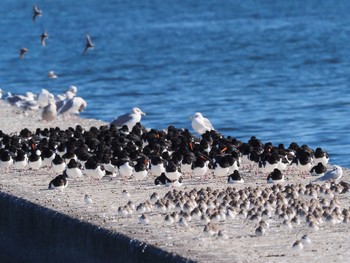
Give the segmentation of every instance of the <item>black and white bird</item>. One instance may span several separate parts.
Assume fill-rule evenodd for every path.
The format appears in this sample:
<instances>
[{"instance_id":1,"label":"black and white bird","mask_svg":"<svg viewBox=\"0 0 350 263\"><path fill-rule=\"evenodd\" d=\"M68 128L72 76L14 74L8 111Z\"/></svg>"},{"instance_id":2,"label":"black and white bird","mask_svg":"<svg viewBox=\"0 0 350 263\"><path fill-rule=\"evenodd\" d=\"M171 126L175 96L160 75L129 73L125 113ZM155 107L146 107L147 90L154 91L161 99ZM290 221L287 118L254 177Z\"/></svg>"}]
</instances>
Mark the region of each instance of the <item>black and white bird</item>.
<instances>
[{"instance_id":1,"label":"black and white bird","mask_svg":"<svg viewBox=\"0 0 350 263\"><path fill-rule=\"evenodd\" d=\"M34 4L33 9L33 16L32 18L34 23L36 21L36 17L40 16L38 17L42 16L43 13L41 9L40 11L37 5L38 4Z\"/></svg>"},{"instance_id":2,"label":"black and white bird","mask_svg":"<svg viewBox=\"0 0 350 263\"><path fill-rule=\"evenodd\" d=\"M52 180L50 182L48 188L51 189L57 189L63 191L68 185L67 177L68 177L66 173L64 171L64 173L57 176Z\"/></svg>"},{"instance_id":3,"label":"black and white bird","mask_svg":"<svg viewBox=\"0 0 350 263\"><path fill-rule=\"evenodd\" d=\"M30 52L28 51L30 50L24 47L19 50L20 52L20 58L23 59L24 59L24 56L26 52Z\"/></svg>"},{"instance_id":4,"label":"black and white bird","mask_svg":"<svg viewBox=\"0 0 350 263\"><path fill-rule=\"evenodd\" d=\"M268 175L267 180L268 183L277 183L284 182L284 176L280 170L276 168Z\"/></svg>"},{"instance_id":5,"label":"black and white bird","mask_svg":"<svg viewBox=\"0 0 350 263\"><path fill-rule=\"evenodd\" d=\"M177 181L180 177L182 175L180 170L179 166L174 163L174 161L169 161L165 168L165 174L167 178L171 181Z\"/></svg>"},{"instance_id":6,"label":"black and white bird","mask_svg":"<svg viewBox=\"0 0 350 263\"><path fill-rule=\"evenodd\" d=\"M224 177L228 174L230 163L228 162L228 158L225 156L217 156L213 166L214 168L214 177Z\"/></svg>"},{"instance_id":7,"label":"black and white bird","mask_svg":"<svg viewBox=\"0 0 350 263\"><path fill-rule=\"evenodd\" d=\"M194 159L191 155L187 154L188 155L184 155L183 160L182 158L180 166L182 173L183 171L184 175L190 175L188 176L192 177L192 164L194 160Z\"/></svg>"},{"instance_id":8,"label":"black and white bird","mask_svg":"<svg viewBox=\"0 0 350 263\"><path fill-rule=\"evenodd\" d=\"M73 149L70 149L66 151L62 156L62 157L67 165L70 161L70 160L75 159L73 160L77 161L77 157L76 154L75 154Z\"/></svg>"},{"instance_id":9,"label":"black and white bird","mask_svg":"<svg viewBox=\"0 0 350 263\"><path fill-rule=\"evenodd\" d=\"M318 164L311 168L310 173L313 176L323 176L327 171L327 167L321 162L318 163Z\"/></svg>"},{"instance_id":10,"label":"black and white bird","mask_svg":"<svg viewBox=\"0 0 350 263\"><path fill-rule=\"evenodd\" d=\"M146 159L140 159L133 168L133 177L138 181L143 180L147 177L148 173L148 160Z\"/></svg>"},{"instance_id":11,"label":"black and white bird","mask_svg":"<svg viewBox=\"0 0 350 263\"><path fill-rule=\"evenodd\" d=\"M25 169L28 164L28 159L27 155L23 150L19 149L16 153L16 156L13 158L14 162L14 168L18 170L22 170Z\"/></svg>"},{"instance_id":12,"label":"black and white bird","mask_svg":"<svg viewBox=\"0 0 350 263\"><path fill-rule=\"evenodd\" d=\"M158 177L159 176L163 173L165 172L165 168L163 158L157 155L151 158L150 167L150 169L152 176Z\"/></svg>"},{"instance_id":13,"label":"black and white bird","mask_svg":"<svg viewBox=\"0 0 350 263\"><path fill-rule=\"evenodd\" d=\"M80 178L84 175L83 174L81 168L82 168L80 163L75 160L76 159L71 159L67 165L66 170L65 170L69 178L75 179Z\"/></svg>"},{"instance_id":14,"label":"black and white bird","mask_svg":"<svg viewBox=\"0 0 350 263\"><path fill-rule=\"evenodd\" d=\"M94 179L100 180L104 177L106 173L104 167L103 167L92 157L90 157L85 164L84 170L83 170L85 175Z\"/></svg>"},{"instance_id":15,"label":"black and white bird","mask_svg":"<svg viewBox=\"0 0 350 263\"><path fill-rule=\"evenodd\" d=\"M192 173L194 177L204 178L207 174L209 170L208 165L208 161L203 158L202 156L198 156L194 162L192 164Z\"/></svg>"},{"instance_id":16,"label":"black and white bird","mask_svg":"<svg viewBox=\"0 0 350 263\"><path fill-rule=\"evenodd\" d=\"M128 159L119 159L117 165L119 173L123 179L130 178L132 176L133 172L133 163Z\"/></svg>"},{"instance_id":17,"label":"black and white bird","mask_svg":"<svg viewBox=\"0 0 350 263\"><path fill-rule=\"evenodd\" d=\"M83 52L83 56L89 49L93 49L95 46L92 42L89 34L86 34L86 43L85 48Z\"/></svg>"},{"instance_id":18,"label":"black and white bird","mask_svg":"<svg viewBox=\"0 0 350 263\"><path fill-rule=\"evenodd\" d=\"M32 150L30 156L28 158L28 164L29 168L33 169L34 170L38 170L42 165L41 151L37 149L34 148L34 145L32 145Z\"/></svg>"},{"instance_id":19,"label":"black and white bird","mask_svg":"<svg viewBox=\"0 0 350 263\"><path fill-rule=\"evenodd\" d=\"M41 41L41 45L45 47L46 45L46 40L49 36L45 30L40 36Z\"/></svg>"},{"instance_id":20,"label":"black and white bird","mask_svg":"<svg viewBox=\"0 0 350 263\"><path fill-rule=\"evenodd\" d=\"M3 147L0 151L0 170L6 170L8 171L11 165L12 166L13 164L13 160L8 150L5 150Z\"/></svg>"},{"instance_id":21,"label":"black and white bird","mask_svg":"<svg viewBox=\"0 0 350 263\"><path fill-rule=\"evenodd\" d=\"M48 147L44 147L41 153L42 163L41 167L51 167L52 160L55 158L55 152Z\"/></svg>"},{"instance_id":22,"label":"black and white bird","mask_svg":"<svg viewBox=\"0 0 350 263\"><path fill-rule=\"evenodd\" d=\"M58 154L57 153L51 163L51 167L54 172L58 174L62 173L66 168L66 164L63 158Z\"/></svg>"},{"instance_id":23,"label":"black and white bird","mask_svg":"<svg viewBox=\"0 0 350 263\"><path fill-rule=\"evenodd\" d=\"M315 164L319 163L320 162L324 165L326 166L327 165L329 161L329 157L328 153L322 150L323 149L319 147L317 148L316 149L314 153L314 160L313 160Z\"/></svg>"},{"instance_id":24,"label":"black and white bird","mask_svg":"<svg viewBox=\"0 0 350 263\"><path fill-rule=\"evenodd\" d=\"M156 177L156 179L154 181L155 185L166 185L170 183L170 181L166 176L164 171L160 176Z\"/></svg>"},{"instance_id":25,"label":"black and white bird","mask_svg":"<svg viewBox=\"0 0 350 263\"><path fill-rule=\"evenodd\" d=\"M228 176L228 183L244 183L244 181L238 170L235 170L233 173Z\"/></svg>"}]
</instances>

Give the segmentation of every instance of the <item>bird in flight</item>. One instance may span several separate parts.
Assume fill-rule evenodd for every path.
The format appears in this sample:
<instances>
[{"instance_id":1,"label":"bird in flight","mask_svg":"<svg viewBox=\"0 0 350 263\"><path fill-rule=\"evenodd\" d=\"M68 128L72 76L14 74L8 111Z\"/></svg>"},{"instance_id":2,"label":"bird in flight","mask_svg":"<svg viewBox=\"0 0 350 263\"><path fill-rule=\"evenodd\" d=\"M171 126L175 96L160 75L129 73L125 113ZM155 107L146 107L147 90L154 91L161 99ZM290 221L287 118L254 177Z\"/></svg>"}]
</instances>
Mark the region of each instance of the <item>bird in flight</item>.
<instances>
[{"instance_id":1,"label":"bird in flight","mask_svg":"<svg viewBox=\"0 0 350 263\"><path fill-rule=\"evenodd\" d=\"M27 48L21 48L20 51L20 58L23 59L24 58L24 54L29 51Z\"/></svg>"},{"instance_id":2,"label":"bird in flight","mask_svg":"<svg viewBox=\"0 0 350 263\"><path fill-rule=\"evenodd\" d=\"M34 23L37 16L42 16L42 12L43 13L40 9L39 11L37 4L34 4L33 11L33 21Z\"/></svg>"},{"instance_id":3,"label":"bird in flight","mask_svg":"<svg viewBox=\"0 0 350 263\"><path fill-rule=\"evenodd\" d=\"M93 44L90 38L89 34L86 34L86 38L87 40L85 48L83 52L84 55L86 53L88 49L93 49L95 45Z\"/></svg>"},{"instance_id":4,"label":"bird in flight","mask_svg":"<svg viewBox=\"0 0 350 263\"><path fill-rule=\"evenodd\" d=\"M46 46L46 40L49 36L46 32L45 30L41 35L40 37L41 39L41 44L42 46Z\"/></svg>"}]
</instances>

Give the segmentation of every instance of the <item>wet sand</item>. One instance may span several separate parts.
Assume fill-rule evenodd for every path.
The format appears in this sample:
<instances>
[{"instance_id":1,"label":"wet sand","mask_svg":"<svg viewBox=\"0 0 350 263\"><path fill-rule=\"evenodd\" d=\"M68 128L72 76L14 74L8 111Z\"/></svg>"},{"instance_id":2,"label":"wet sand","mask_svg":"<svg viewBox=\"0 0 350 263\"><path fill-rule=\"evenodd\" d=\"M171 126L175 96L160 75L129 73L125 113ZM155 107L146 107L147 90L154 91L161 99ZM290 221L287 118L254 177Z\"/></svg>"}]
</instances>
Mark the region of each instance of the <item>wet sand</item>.
<instances>
[{"instance_id":1,"label":"wet sand","mask_svg":"<svg viewBox=\"0 0 350 263\"><path fill-rule=\"evenodd\" d=\"M49 169L43 168L37 171L27 169L23 171L10 170L0 172L0 191L14 195L78 219L92 223L113 231L125 234L132 238L140 240L148 244L153 244L163 249L200 262L345 262L350 255L350 223L321 224L318 231L309 227L305 220L301 220L300 225L289 228L284 227L275 215L271 217L270 226L264 236L256 237L255 232L258 223L239 217L217 223L218 228L226 233L228 239L219 239L216 235L209 237L203 233L204 225L200 220L191 219L187 227L183 227L178 224L165 225L164 217L171 212L161 210L154 207L151 212L146 213L150 221L147 225L138 223L141 213L135 211L130 215L124 217L118 214L118 207L126 205L128 201L132 201L135 206L150 199L151 194L155 192L162 198L167 192L176 190L186 192L196 189L211 187L220 191L230 187L235 187L236 191L249 187L262 189L273 186L267 183L264 177L255 175L247 170L243 170L245 184L228 185L225 179L215 179L205 180L185 178L181 187L175 188L153 185L154 178L150 177L140 183L133 180L122 181L119 177L111 178L105 177L100 181L95 181L89 178L69 181L69 185L64 191L48 190L48 184L56 175ZM26 127L33 131L37 128L52 127L74 127L78 124L85 128L107 124L97 120L75 118L65 121L58 119L51 123L42 122L39 112L23 114L20 110L0 101L0 129L7 134L17 132ZM316 178L309 176L303 178L295 174L287 175L285 185L301 183L305 185ZM299 251L292 248L293 243L306 233L311 240L311 244L304 245L303 249ZM339 197L341 208L349 208L350 202L349 193L335 195ZM89 194L94 202L90 205L85 204L84 199L85 194ZM349 182L349 169L343 169L344 173L343 180ZM125 197L122 193L124 189L130 193L130 197Z\"/></svg>"}]
</instances>

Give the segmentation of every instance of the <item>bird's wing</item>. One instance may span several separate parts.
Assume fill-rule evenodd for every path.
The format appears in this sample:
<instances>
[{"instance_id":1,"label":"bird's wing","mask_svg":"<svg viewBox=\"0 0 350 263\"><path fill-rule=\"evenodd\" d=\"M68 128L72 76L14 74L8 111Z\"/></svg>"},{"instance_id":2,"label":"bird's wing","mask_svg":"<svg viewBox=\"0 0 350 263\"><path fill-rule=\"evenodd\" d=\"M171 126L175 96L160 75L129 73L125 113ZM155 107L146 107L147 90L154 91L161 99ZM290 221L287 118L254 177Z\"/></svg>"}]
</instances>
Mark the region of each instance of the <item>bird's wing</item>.
<instances>
[{"instance_id":1,"label":"bird's wing","mask_svg":"<svg viewBox=\"0 0 350 263\"><path fill-rule=\"evenodd\" d=\"M92 46L92 44L89 34L86 34L87 41L87 45L90 46Z\"/></svg>"},{"instance_id":2,"label":"bird's wing","mask_svg":"<svg viewBox=\"0 0 350 263\"><path fill-rule=\"evenodd\" d=\"M111 122L111 125L115 125L117 127L121 127L127 122L131 120L132 118L131 114L126 114L122 115L118 117Z\"/></svg>"},{"instance_id":3,"label":"bird's wing","mask_svg":"<svg viewBox=\"0 0 350 263\"><path fill-rule=\"evenodd\" d=\"M70 99L63 102L64 103L63 106L60 107L58 111L58 114L62 114L68 111L73 105L73 99Z\"/></svg>"},{"instance_id":4,"label":"bird's wing","mask_svg":"<svg viewBox=\"0 0 350 263\"><path fill-rule=\"evenodd\" d=\"M203 121L206 127L209 129L213 130L214 129L213 126L209 120L210 119L204 118L203 117Z\"/></svg>"}]
</instances>

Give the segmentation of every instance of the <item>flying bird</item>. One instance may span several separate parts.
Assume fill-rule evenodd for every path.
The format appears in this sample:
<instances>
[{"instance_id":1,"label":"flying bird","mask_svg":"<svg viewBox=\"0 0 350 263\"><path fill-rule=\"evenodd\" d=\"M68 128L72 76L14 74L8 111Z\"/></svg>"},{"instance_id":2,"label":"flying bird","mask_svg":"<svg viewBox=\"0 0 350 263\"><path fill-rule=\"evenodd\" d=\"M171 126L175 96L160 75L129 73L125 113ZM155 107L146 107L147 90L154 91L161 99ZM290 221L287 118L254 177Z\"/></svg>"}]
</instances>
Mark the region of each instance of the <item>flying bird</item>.
<instances>
[{"instance_id":1,"label":"flying bird","mask_svg":"<svg viewBox=\"0 0 350 263\"><path fill-rule=\"evenodd\" d=\"M24 54L29 51L27 48L21 48L20 51L20 58L23 59L24 59Z\"/></svg>"},{"instance_id":2,"label":"flying bird","mask_svg":"<svg viewBox=\"0 0 350 263\"><path fill-rule=\"evenodd\" d=\"M87 40L85 48L83 52L84 55L86 53L88 49L93 49L95 45L93 44L90 38L89 34L86 34L86 38Z\"/></svg>"},{"instance_id":3,"label":"flying bird","mask_svg":"<svg viewBox=\"0 0 350 263\"><path fill-rule=\"evenodd\" d=\"M40 36L41 41L41 45L45 47L46 45L46 40L49 36L46 32L45 30Z\"/></svg>"},{"instance_id":4,"label":"flying bird","mask_svg":"<svg viewBox=\"0 0 350 263\"><path fill-rule=\"evenodd\" d=\"M39 17L43 15L41 14L44 13L40 10L38 8L37 4L34 4L33 11L33 22L35 22L36 17L39 16Z\"/></svg>"}]
</instances>

